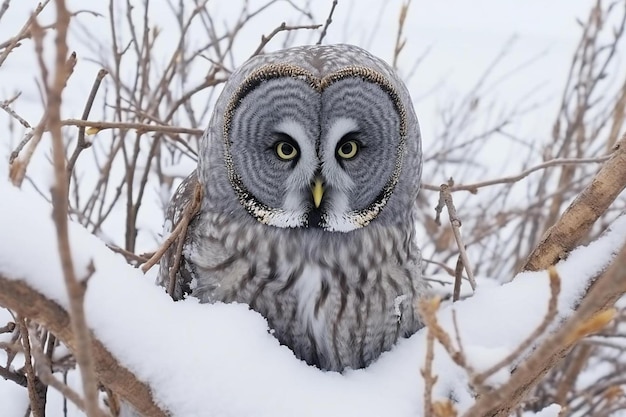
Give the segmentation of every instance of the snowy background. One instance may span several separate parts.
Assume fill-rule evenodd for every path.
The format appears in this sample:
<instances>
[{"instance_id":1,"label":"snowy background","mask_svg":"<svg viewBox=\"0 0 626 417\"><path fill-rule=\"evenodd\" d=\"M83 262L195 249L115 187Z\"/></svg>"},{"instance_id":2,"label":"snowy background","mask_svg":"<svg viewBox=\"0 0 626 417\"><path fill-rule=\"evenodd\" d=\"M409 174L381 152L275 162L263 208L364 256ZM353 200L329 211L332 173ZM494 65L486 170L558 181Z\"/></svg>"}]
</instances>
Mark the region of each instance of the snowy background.
<instances>
[{"instance_id":1,"label":"snowy background","mask_svg":"<svg viewBox=\"0 0 626 417\"><path fill-rule=\"evenodd\" d=\"M266 321L243 306L200 306L191 300L173 304L161 289L152 286L154 269L145 276L128 266L121 256L111 254L101 241L123 247L124 200L97 233L100 241L74 223L71 235L79 270L93 257L98 275L90 280L86 302L89 325L110 350L152 388L165 407L178 416L288 416L297 415L326 416L416 416L423 408L421 369L425 354L425 332L419 332L367 369L343 374L323 373L300 362L266 332ZM530 155L542 155L541 144L550 136L563 87L582 28L576 19L585 19L594 0L474 0L422 1L412 1L404 28L407 43L397 65L409 88L421 126L426 159L445 135L446 111L453 116L468 98L480 97L482 113L462 130L470 139L512 114L511 122L490 137L488 145L469 150L476 165L462 174L465 183L519 172ZM63 305L67 305L46 198L51 170L46 142L38 149L22 193L12 189L5 178L0 178L0 231L0 236L12 236L0 242L0 270L22 279ZM461 320L462 341L476 367L484 369L504 356L541 322L549 295L546 274L538 273L498 288L487 278L474 298L455 307ZM70 10L89 8L103 15L80 14L71 27L69 47L77 53L78 63L64 93L63 118L79 118L101 59L110 52L107 2L86 2L69 1ZM392 62L401 1L339 1L325 43L353 42ZM14 109L28 121L35 122L42 116L39 74L32 43L25 41L0 68L0 100L22 91ZM565 318L590 279L610 261L612 251L621 247L626 231L625 220L618 221L612 233L559 267L560 275L568 277L560 297L559 314ZM280 1L250 22L237 40L228 64L234 69L256 49L262 34L267 34L283 22L290 24L324 23L332 2L319 0L310 4L313 16L305 19L289 2ZM172 188L149 187L139 214L136 253L154 250L159 242L164 207ZM467 376L439 351L436 357L436 398L453 397L462 411L473 402L467 388ZM151 1L150 20L160 33L154 67L164 67L179 41L169 1ZM23 416L28 400L24 389L0 379L0 416ZM37 2L14 0L0 23L0 41L15 35ZM228 26L241 12L240 2L221 0L208 3L218 25ZM320 32L304 31L272 40L265 50L279 49L284 44L315 43ZM15 134L0 138L0 172L8 172L8 157L22 136L18 125ZM84 191L95 181L93 157L84 154L76 168ZM193 170L193 158L176 160L167 168L174 178ZM438 184L457 171L434 171L425 166L425 180ZM62 416L61 396L49 394L48 416ZM189 69L189 80L201 79L211 66L209 61ZM93 110L90 120L108 120L110 113L103 105ZM195 96L194 106L205 107L216 95ZM41 23L54 21L53 7L43 12ZM449 307L441 312L440 319L451 330ZM52 56L53 36L47 37L45 55ZM207 42L199 31L190 48ZM509 281L512 275L506 270L494 280ZM175 340L167 331L174 326L180 327ZM68 416L81 416L70 403ZM70 384L76 386L77 374L69 373ZM556 417L556 407L540 415ZM10 120L3 112L0 122L4 127ZM429 195L430 208L435 206L437 196ZM124 62L131 78L133 62ZM503 240L512 231L502 227ZM8 313L0 309L1 324ZM503 320L494 320L494 308ZM515 326L504 318L516 317ZM106 141L108 137L100 133L97 140ZM500 374L492 382L503 382ZM137 9L135 19L143 18Z\"/></svg>"}]
</instances>

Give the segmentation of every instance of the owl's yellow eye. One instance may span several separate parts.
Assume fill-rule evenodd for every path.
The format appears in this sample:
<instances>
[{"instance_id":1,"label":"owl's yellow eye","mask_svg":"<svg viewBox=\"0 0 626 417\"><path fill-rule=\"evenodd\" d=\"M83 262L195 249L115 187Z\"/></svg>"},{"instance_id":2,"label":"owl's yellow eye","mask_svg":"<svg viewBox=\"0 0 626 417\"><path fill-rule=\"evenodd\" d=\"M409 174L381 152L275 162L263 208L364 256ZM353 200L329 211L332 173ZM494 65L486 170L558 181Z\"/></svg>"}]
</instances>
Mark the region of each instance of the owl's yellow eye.
<instances>
[{"instance_id":1,"label":"owl's yellow eye","mask_svg":"<svg viewBox=\"0 0 626 417\"><path fill-rule=\"evenodd\" d=\"M281 141L275 144L275 151L277 155L281 160L288 161L292 160L297 157L298 151L295 146L287 142Z\"/></svg>"},{"instance_id":2,"label":"owl's yellow eye","mask_svg":"<svg viewBox=\"0 0 626 417\"><path fill-rule=\"evenodd\" d=\"M354 158L357 154L359 150L359 146L357 142L353 140L349 140L340 145L337 149L337 155L341 158L347 160Z\"/></svg>"}]
</instances>

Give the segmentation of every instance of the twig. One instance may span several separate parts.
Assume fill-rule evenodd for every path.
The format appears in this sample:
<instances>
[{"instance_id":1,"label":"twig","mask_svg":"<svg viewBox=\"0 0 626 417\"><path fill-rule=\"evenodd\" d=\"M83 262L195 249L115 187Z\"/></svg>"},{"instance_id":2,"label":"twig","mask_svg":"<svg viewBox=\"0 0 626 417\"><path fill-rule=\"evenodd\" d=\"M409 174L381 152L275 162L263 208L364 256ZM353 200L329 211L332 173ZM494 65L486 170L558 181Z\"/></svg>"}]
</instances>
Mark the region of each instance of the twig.
<instances>
[{"instance_id":1,"label":"twig","mask_svg":"<svg viewBox=\"0 0 626 417\"><path fill-rule=\"evenodd\" d=\"M461 367L465 369L470 373L474 372L461 349L455 349L453 345L450 337L446 332L439 324L436 315L440 305L440 301L437 297L430 299L426 299L418 301L418 310L428 330L432 333L434 337L444 348L454 362Z\"/></svg>"},{"instance_id":2,"label":"twig","mask_svg":"<svg viewBox=\"0 0 626 417\"><path fill-rule=\"evenodd\" d=\"M450 188L452 184L452 180L450 180L450 184L442 184L440 187L440 191L439 202L435 209L436 213L435 221L439 225L441 224L440 215L444 206L447 208L452 229L467 276L473 291L476 289L476 283L474 277L460 232L461 222L456 213L456 209L453 202Z\"/></svg>"},{"instance_id":3,"label":"twig","mask_svg":"<svg viewBox=\"0 0 626 417\"><path fill-rule=\"evenodd\" d=\"M338 0L333 0L331 8L328 16L324 25L323 29L317 42L316 41L316 45L321 45L321 44L327 33L328 28L332 22L332 17L334 13L336 7L338 3Z\"/></svg>"},{"instance_id":4,"label":"twig","mask_svg":"<svg viewBox=\"0 0 626 417\"><path fill-rule=\"evenodd\" d=\"M432 366L434 359L434 342L435 338L430 328L427 332L426 349L426 355L424 369L421 370L421 374L424 380L424 392L423 396L424 402L424 417L432 417L432 393L434 385L438 378L437 376L432 374Z\"/></svg>"},{"instance_id":5,"label":"twig","mask_svg":"<svg viewBox=\"0 0 626 417\"><path fill-rule=\"evenodd\" d=\"M464 265L463 264L462 257L459 255L457 258L457 260L454 272L455 282L454 280L453 295L453 302L460 300L460 295L462 280L462 274Z\"/></svg>"},{"instance_id":6,"label":"twig","mask_svg":"<svg viewBox=\"0 0 626 417\"><path fill-rule=\"evenodd\" d=\"M177 245L176 262L172 268L174 271L174 275L177 271L177 266L180 261L179 248L181 253L182 251L181 242L184 242L187 228L189 223L199 209L202 197L202 187L198 182L194 189L194 198L186 205L180 220L179 220L174 229L159 248L141 268L144 273L157 264L165 253L176 240L180 237L180 240ZM171 285L168 281L168 292Z\"/></svg>"},{"instance_id":7,"label":"twig","mask_svg":"<svg viewBox=\"0 0 626 417\"><path fill-rule=\"evenodd\" d=\"M188 134L198 136L202 136L205 130L199 129L171 126L163 126L151 124L137 123L111 122L100 122L75 119L66 119L60 121L60 126L73 126L91 128L96 132L107 129L132 129L142 133L151 132L157 132L169 134Z\"/></svg>"},{"instance_id":8,"label":"twig","mask_svg":"<svg viewBox=\"0 0 626 417\"><path fill-rule=\"evenodd\" d=\"M25 177L26 171L29 164L40 141L48 123L49 112L50 106L47 106L38 124L31 132L27 133L16 149L10 156L10 177L14 185L20 187ZM33 37L35 41L37 54L39 58L43 79L47 81L47 68L43 60L43 42L41 28L35 19L32 24ZM73 52L66 61L65 76L63 87L71 75L76 62L76 56ZM29 143L29 147L26 150L25 154L21 159L17 159L22 148ZM44 83L46 90L48 90L48 82Z\"/></svg>"},{"instance_id":9,"label":"twig","mask_svg":"<svg viewBox=\"0 0 626 417\"><path fill-rule=\"evenodd\" d=\"M10 1L12 0L4 0L1 7L0 8L0 21L8 9L10 4Z\"/></svg>"},{"instance_id":10,"label":"twig","mask_svg":"<svg viewBox=\"0 0 626 417\"><path fill-rule=\"evenodd\" d=\"M4 378L5 380L9 380L21 386L26 388L28 385L27 377L21 373L13 372L6 368L0 365L0 377Z\"/></svg>"},{"instance_id":11,"label":"twig","mask_svg":"<svg viewBox=\"0 0 626 417\"><path fill-rule=\"evenodd\" d=\"M127 261L132 260L140 263L144 263L148 261L150 259L147 257L145 257L126 250L122 248L115 246L116 245L107 244L107 247L114 252L118 253L124 256L127 260Z\"/></svg>"},{"instance_id":12,"label":"twig","mask_svg":"<svg viewBox=\"0 0 626 417\"><path fill-rule=\"evenodd\" d=\"M561 379L557 387L556 393L554 397L556 404L566 404L566 398L569 391L575 384L577 379L587 364L587 361L592 350L592 346L588 344L582 344L578 349L575 356L570 356L571 361L565 370Z\"/></svg>"},{"instance_id":13,"label":"twig","mask_svg":"<svg viewBox=\"0 0 626 417\"><path fill-rule=\"evenodd\" d=\"M52 387L77 406L80 410L85 411L85 402L78 393L66 384L54 377L51 371L49 360L43 352L42 348L36 342L32 346L33 354L35 361L37 372L42 383ZM105 415L103 411L99 409L97 414L102 417Z\"/></svg>"},{"instance_id":14,"label":"twig","mask_svg":"<svg viewBox=\"0 0 626 417\"><path fill-rule=\"evenodd\" d=\"M17 35L12 38L0 56L0 67L4 62L10 53L29 30L36 18L42 11L46 7L50 0L44 0L43 2L39 3L27 21L20 30Z\"/></svg>"},{"instance_id":15,"label":"twig","mask_svg":"<svg viewBox=\"0 0 626 417\"><path fill-rule=\"evenodd\" d=\"M71 181L71 174L80 153L85 149L91 146L90 142L85 141L85 126L80 126L76 146L67 164L67 175L68 181ZM100 69L94 81L81 118L83 120L87 119L92 108L95 97L103 79L109 73L104 69Z\"/></svg>"},{"instance_id":16,"label":"twig","mask_svg":"<svg viewBox=\"0 0 626 417\"><path fill-rule=\"evenodd\" d=\"M394 49L394 54L393 56L392 67L397 70L398 59L400 54L406 43L406 39L402 39L403 30L411 0L408 0L401 6L400 11L398 27Z\"/></svg>"},{"instance_id":17,"label":"twig","mask_svg":"<svg viewBox=\"0 0 626 417\"><path fill-rule=\"evenodd\" d=\"M194 192L194 199L186 206L181 220L182 228L178 240L175 254L173 264L169 271L168 294L174 298L176 279L176 275L180 266L180 258L181 258L187 232L188 225L195 215L200 207L202 199L203 190L201 184L197 182Z\"/></svg>"},{"instance_id":18,"label":"twig","mask_svg":"<svg viewBox=\"0 0 626 417\"><path fill-rule=\"evenodd\" d=\"M30 402L30 407L34 417L45 417L45 388L37 378L32 365L31 346L29 339L29 332L24 317L19 317L17 321L19 326L20 336L24 351L27 385L27 389ZM43 388L43 393L41 392Z\"/></svg>"},{"instance_id":19,"label":"twig","mask_svg":"<svg viewBox=\"0 0 626 417\"><path fill-rule=\"evenodd\" d=\"M5 325L6 326L0 327L0 334L5 333L12 333L16 327L16 325L14 322L10 322Z\"/></svg>"},{"instance_id":20,"label":"twig","mask_svg":"<svg viewBox=\"0 0 626 417\"><path fill-rule=\"evenodd\" d=\"M87 327L84 310L84 296L86 288L85 282L81 282L76 276L69 237L68 224L68 185L62 129L60 122L62 95L68 76L68 49L66 41L68 28L70 21L70 15L63 0L55 0L57 21L56 27L57 35L55 43L56 53L54 76L48 90L47 106L49 127L52 140L52 157L55 179L55 183L51 189L52 204L53 206L52 215L56 228L59 253L69 299L71 324L77 342L75 355L80 369L83 390L85 397L85 413L90 417L99 416L97 380L95 376L93 356L91 350L91 335Z\"/></svg>"},{"instance_id":21,"label":"twig","mask_svg":"<svg viewBox=\"0 0 626 417\"><path fill-rule=\"evenodd\" d=\"M304 29L314 30L318 29L323 25L305 25L287 26L285 22L283 22L268 35L267 36L263 35L261 37L261 41L257 49L253 52L251 56L255 56L261 53L266 45L279 33L284 31L288 31Z\"/></svg>"},{"instance_id":22,"label":"twig","mask_svg":"<svg viewBox=\"0 0 626 417\"><path fill-rule=\"evenodd\" d=\"M450 192L463 191L467 191L473 194L477 193L479 188L500 184L510 184L519 181L534 172L547 168L556 166L581 164L588 163L602 163L608 160L611 156L603 156L605 157L591 158L570 158L554 159L525 170L518 174L472 184L460 185L454 184L450 186ZM421 187L426 190L433 191L440 191L440 187L432 184L422 183Z\"/></svg>"},{"instance_id":23,"label":"twig","mask_svg":"<svg viewBox=\"0 0 626 417\"><path fill-rule=\"evenodd\" d=\"M18 98L21 94L17 94L16 96L9 100L5 100L0 103L0 108L7 112L10 116L16 120L23 126L28 129L32 129L31 125L23 118L13 110L9 105Z\"/></svg>"}]
</instances>

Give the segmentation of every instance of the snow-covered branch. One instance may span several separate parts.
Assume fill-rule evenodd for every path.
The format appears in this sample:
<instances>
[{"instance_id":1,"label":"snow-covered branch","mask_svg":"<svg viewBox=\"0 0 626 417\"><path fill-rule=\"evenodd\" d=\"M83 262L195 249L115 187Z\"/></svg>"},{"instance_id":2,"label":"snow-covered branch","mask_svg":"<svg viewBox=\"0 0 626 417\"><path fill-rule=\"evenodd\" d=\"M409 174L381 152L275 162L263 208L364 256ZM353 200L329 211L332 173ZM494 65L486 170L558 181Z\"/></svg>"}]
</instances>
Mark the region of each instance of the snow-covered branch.
<instances>
[{"instance_id":1,"label":"snow-covered branch","mask_svg":"<svg viewBox=\"0 0 626 417\"><path fill-rule=\"evenodd\" d=\"M10 309L18 314L43 326L49 330L74 352L76 348L76 337L70 325L70 317L66 309L31 287L17 277L7 278L0 272L0 305ZM119 362L99 340L92 338L92 353L98 380L125 400L132 404L134 408L144 414L157 417L166 415L153 401L148 387L123 366Z\"/></svg>"}]
</instances>

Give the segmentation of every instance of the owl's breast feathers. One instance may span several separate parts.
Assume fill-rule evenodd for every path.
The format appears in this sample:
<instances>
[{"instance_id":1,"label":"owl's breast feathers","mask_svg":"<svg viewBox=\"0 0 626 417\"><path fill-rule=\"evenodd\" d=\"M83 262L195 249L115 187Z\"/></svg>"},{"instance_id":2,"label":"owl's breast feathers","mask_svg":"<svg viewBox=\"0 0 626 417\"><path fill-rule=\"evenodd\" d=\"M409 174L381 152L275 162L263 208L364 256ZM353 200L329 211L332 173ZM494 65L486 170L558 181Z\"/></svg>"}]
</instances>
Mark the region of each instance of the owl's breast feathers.
<instances>
[{"instance_id":1,"label":"owl's breast feathers","mask_svg":"<svg viewBox=\"0 0 626 417\"><path fill-rule=\"evenodd\" d=\"M322 369L340 371L346 368L362 368L391 348L398 338L410 335L422 327L416 311L417 300L427 292L427 286L421 277L421 255L413 240L413 228L408 223L382 227L375 222L364 228L348 233L328 232L318 229L280 229L251 222L245 223L234 221L230 215L203 210L190 224L177 277L175 298L181 298L187 293L207 303L219 301L246 303L266 318L279 341L291 348L298 357ZM167 286L167 276L172 263L172 253L167 253L161 264L161 284ZM182 187L174 198L183 198L197 181L192 179L186 187ZM172 222L178 221L172 208L170 213Z\"/></svg>"}]
</instances>

